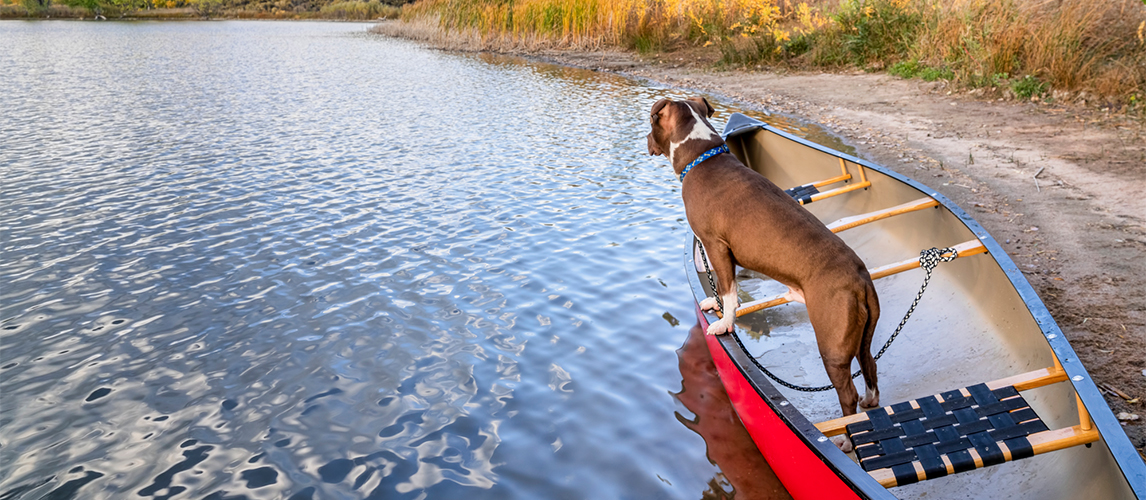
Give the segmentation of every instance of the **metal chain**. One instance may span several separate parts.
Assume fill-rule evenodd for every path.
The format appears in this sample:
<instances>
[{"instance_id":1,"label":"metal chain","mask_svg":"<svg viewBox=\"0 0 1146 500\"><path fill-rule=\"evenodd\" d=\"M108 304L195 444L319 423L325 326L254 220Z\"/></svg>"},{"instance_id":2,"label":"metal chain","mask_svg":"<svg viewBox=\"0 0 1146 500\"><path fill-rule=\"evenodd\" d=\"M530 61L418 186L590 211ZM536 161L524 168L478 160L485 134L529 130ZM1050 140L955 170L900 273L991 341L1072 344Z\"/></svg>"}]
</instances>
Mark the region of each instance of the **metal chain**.
<instances>
[{"instance_id":1,"label":"metal chain","mask_svg":"<svg viewBox=\"0 0 1146 500\"><path fill-rule=\"evenodd\" d=\"M950 262L958 257L958 251L954 248L939 249L935 247L921 251L919 260L921 268L925 270L926 276L920 289L904 317L893 333L874 357L876 360L880 359L900 333L921 299L927 287L933 271L940 262ZM834 385L829 385L813 387L795 385L780 378L764 367L755 357L749 356L755 366L773 380L783 386L800 392L819 392L833 389ZM705 268L712 290L716 293L716 288L712 278L702 244L695 239L704 260ZM732 335L744 352L749 353L740 338L734 331ZM854 379L862 373L858 370L850 377ZM944 258L943 253L952 254ZM718 295L717 300L720 306L720 299Z\"/></svg>"},{"instance_id":2,"label":"metal chain","mask_svg":"<svg viewBox=\"0 0 1146 500\"><path fill-rule=\"evenodd\" d=\"M920 252L920 267L924 269L926 273L924 281L920 289L904 317L899 324L894 332L879 352L874 356L877 361L886 351L890 346L892 342L901 331L918 304L931 278L933 271L940 262L950 262L958 257L958 251L952 247L940 249L934 247ZM948 252L952 255L943 258L943 254Z\"/></svg>"},{"instance_id":3,"label":"metal chain","mask_svg":"<svg viewBox=\"0 0 1146 500\"><path fill-rule=\"evenodd\" d=\"M711 272L705 250L703 245L698 238L694 237L694 241L699 249L709 283L717 302L718 311L723 315L724 311L722 297L720 296Z\"/></svg>"}]
</instances>

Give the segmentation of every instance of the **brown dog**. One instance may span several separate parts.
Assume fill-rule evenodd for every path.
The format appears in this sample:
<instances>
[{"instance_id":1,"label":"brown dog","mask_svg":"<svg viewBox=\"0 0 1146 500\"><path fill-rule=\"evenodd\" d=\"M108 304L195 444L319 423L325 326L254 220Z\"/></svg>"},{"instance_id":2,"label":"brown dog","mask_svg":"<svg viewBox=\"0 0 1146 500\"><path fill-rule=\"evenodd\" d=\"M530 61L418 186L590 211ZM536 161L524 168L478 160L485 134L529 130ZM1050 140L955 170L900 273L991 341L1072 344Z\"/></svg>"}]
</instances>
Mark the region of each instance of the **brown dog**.
<instances>
[{"instance_id":1,"label":"brown dog","mask_svg":"<svg viewBox=\"0 0 1146 500\"><path fill-rule=\"evenodd\" d=\"M835 389L844 415L855 414L857 402L866 407L878 406L876 363L869 349L879 314L878 298L866 266L852 249L803 207L766 178L743 165L733 155L725 153L713 156L690 169L683 180L682 195L689 224L700 240L717 279L718 294L726 311L721 320L710 325L707 334L722 334L733 330L737 303L736 265L757 271L789 287L789 298L806 304L824 366ZM703 97L682 101L662 99L654 104L650 117L652 130L648 135L649 155L667 155L678 177L693 160L725 143L706 119L715 111ZM867 390L862 402L850 377L851 359L858 357ZM699 305L704 309L715 309L716 298L708 298Z\"/></svg>"}]
</instances>

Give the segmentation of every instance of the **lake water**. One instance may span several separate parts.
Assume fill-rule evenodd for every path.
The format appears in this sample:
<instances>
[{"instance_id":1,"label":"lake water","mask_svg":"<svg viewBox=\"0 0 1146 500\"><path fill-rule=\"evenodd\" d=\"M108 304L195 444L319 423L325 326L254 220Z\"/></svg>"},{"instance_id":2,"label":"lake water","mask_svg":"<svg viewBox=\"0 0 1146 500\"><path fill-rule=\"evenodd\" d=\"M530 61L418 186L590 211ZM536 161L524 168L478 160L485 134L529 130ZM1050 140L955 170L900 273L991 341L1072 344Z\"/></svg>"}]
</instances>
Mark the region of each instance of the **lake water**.
<instances>
[{"instance_id":1,"label":"lake water","mask_svg":"<svg viewBox=\"0 0 1146 500\"><path fill-rule=\"evenodd\" d=\"M699 348L681 348L696 338L694 306L681 269L685 225L677 182L664 159L646 156L647 111L657 98L687 95L630 79L510 58L446 53L367 33L365 24L281 22L2 22L0 140L0 498L468 498L679 499L783 496L766 466L747 460L719 462L744 441ZM734 492L731 468L757 490ZM718 129L731 109L716 99Z\"/></svg>"}]
</instances>

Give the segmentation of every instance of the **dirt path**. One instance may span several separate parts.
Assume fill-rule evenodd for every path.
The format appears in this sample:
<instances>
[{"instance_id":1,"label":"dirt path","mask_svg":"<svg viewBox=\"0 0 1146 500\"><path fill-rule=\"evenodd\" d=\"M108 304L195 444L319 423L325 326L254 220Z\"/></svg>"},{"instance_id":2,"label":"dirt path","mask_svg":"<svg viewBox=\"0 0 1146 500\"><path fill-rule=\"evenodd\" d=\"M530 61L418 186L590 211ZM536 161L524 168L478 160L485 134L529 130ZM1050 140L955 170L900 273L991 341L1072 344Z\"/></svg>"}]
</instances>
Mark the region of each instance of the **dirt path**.
<instances>
[{"instance_id":1,"label":"dirt path","mask_svg":"<svg viewBox=\"0 0 1146 500\"><path fill-rule=\"evenodd\" d=\"M642 78L663 84L725 96L745 107L765 109L817 122L857 148L858 155L924 182L969 211L1004 246L1041 297L1100 387L1115 414L1125 412L1141 416L1123 425L1134 446L1146 457L1146 125L1094 108L994 101L973 95L948 92L943 83L901 79L882 74L780 73L710 70L711 61L698 54L666 54L652 60L624 52L537 51L521 56ZM438 37L431 28L383 22L378 31L416 39L448 49L482 48L474 39Z\"/></svg>"},{"instance_id":2,"label":"dirt path","mask_svg":"<svg viewBox=\"0 0 1146 500\"><path fill-rule=\"evenodd\" d=\"M1146 124L1121 118L1097 109L984 100L973 95L947 92L946 85L872 74L777 73L707 70L672 62L642 61L627 53L585 53L549 52L541 57L562 63L637 76L671 86L695 89L726 96L744 105L792 115L818 122L856 147L858 155L924 182L972 213L1007 250L1044 301L1097 383L1105 384L1137 401L1129 402L1112 390L1103 390L1114 413L1127 412L1144 417L1123 425L1135 447L1146 456Z\"/></svg>"}]
</instances>

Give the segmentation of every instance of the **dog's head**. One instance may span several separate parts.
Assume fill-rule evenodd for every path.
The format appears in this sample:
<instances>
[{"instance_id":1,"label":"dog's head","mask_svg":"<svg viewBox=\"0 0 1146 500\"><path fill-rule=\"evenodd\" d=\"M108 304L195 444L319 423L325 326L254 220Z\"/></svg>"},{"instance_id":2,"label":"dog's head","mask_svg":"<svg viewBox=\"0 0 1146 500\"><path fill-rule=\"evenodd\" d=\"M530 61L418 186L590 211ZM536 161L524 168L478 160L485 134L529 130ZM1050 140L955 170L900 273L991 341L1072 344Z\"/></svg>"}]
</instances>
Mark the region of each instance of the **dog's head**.
<instances>
[{"instance_id":1,"label":"dog's head","mask_svg":"<svg viewBox=\"0 0 1146 500\"><path fill-rule=\"evenodd\" d=\"M690 139L719 140L719 135L707 120L716 111L704 97L692 97L682 101L673 101L669 99L661 99L654 104L650 113L651 132L647 135L649 155L666 155L672 161L675 148Z\"/></svg>"}]
</instances>

